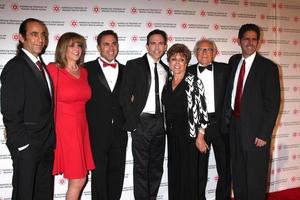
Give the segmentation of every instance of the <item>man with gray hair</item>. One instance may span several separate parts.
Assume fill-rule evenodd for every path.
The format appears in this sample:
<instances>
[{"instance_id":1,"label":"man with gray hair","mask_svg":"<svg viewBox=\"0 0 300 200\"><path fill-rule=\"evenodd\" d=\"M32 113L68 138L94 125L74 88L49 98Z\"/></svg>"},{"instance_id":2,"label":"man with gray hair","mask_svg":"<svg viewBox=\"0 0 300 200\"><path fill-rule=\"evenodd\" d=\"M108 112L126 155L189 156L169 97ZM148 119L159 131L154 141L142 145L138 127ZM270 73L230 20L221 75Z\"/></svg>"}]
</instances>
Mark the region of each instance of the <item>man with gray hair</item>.
<instances>
[{"instance_id":1,"label":"man with gray hair","mask_svg":"<svg viewBox=\"0 0 300 200\"><path fill-rule=\"evenodd\" d=\"M218 175L218 181L216 191L216 200L226 200L230 199L230 173L229 150L229 140L227 135L221 133L221 119L226 88L230 73L230 69L228 65L224 63L215 62L213 61L218 51L214 42L206 39L203 39L196 42L194 49L194 54L198 61L198 63L189 67L188 69L189 73L196 75L200 78L204 85L209 120L210 124L207 128L204 135L197 136L196 145L201 153L199 156L199 173L198 173L200 185L199 192L199 200L206 200L205 193L207 181L210 146L213 145Z\"/></svg>"}]
</instances>

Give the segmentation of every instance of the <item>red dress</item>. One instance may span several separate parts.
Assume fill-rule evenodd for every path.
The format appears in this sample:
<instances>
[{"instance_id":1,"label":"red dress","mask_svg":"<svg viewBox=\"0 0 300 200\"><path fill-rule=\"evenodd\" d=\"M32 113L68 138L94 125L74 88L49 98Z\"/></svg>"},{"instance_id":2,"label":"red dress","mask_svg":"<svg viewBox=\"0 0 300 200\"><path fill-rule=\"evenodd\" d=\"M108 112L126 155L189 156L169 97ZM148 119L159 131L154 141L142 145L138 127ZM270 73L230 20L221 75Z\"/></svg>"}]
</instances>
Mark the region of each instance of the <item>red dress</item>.
<instances>
[{"instance_id":1,"label":"red dress","mask_svg":"<svg viewBox=\"0 0 300 200\"><path fill-rule=\"evenodd\" d=\"M86 115L86 103L91 97L91 90L88 82L86 69L80 66L80 78L76 78L64 69L58 68L56 64L50 63L47 68L53 82L55 111L56 145L53 170L53 175L55 175L63 173L65 178L70 179L74 179L83 178L87 175L88 171L95 168L90 145L89 133Z\"/></svg>"}]
</instances>

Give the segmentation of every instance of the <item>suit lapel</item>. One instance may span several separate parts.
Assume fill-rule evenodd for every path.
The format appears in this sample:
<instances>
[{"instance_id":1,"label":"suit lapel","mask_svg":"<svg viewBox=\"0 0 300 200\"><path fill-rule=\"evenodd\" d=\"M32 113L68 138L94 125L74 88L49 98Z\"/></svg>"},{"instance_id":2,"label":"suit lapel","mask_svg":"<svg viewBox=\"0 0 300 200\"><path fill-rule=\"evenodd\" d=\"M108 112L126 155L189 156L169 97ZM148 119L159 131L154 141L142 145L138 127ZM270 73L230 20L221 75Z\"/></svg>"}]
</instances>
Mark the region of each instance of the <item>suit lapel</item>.
<instances>
[{"instance_id":1,"label":"suit lapel","mask_svg":"<svg viewBox=\"0 0 300 200\"><path fill-rule=\"evenodd\" d=\"M245 83L243 90L243 95L245 91L246 92L248 87L250 86L253 81L255 77L255 72L257 67L259 67L259 55L257 52L256 55L254 59L249 72L246 80Z\"/></svg>"},{"instance_id":2,"label":"suit lapel","mask_svg":"<svg viewBox=\"0 0 300 200\"><path fill-rule=\"evenodd\" d=\"M102 84L107 90L111 91L111 90L106 79L101 66L100 65L98 59L97 59L93 62L95 62L95 66L96 66L98 67L94 67L94 69L96 73L95 73L97 76L97 78L101 85Z\"/></svg>"},{"instance_id":3,"label":"suit lapel","mask_svg":"<svg viewBox=\"0 0 300 200\"><path fill-rule=\"evenodd\" d=\"M226 86L222 85L222 79L221 79L222 77L220 73L218 66L217 68L217 63L213 62L213 71L214 87L214 100L215 112L217 107L217 105L220 103L218 102L220 99L219 97L220 93L220 89Z\"/></svg>"},{"instance_id":4,"label":"suit lapel","mask_svg":"<svg viewBox=\"0 0 300 200\"><path fill-rule=\"evenodd\" d=\"M48 86L47 82L44 78L39 70L33 61L22 51L20 51L20 55L28 64L27 66L31 69L34 75L38 80L46 95L46 97L47 95L50 99L51 97ZM52 87L52 83L50 82L51 87Z\"/></svg>"},{"instance_id":5,"label":"suit lapel","mask_svg":"<svg viewBox=\"0 0 300 200\"><path fill-rule=\"evenodd\" d=\"M122 67L120 63L117 61L118 63L118 76L116 81L115 86L112 92L113 92L117 91L121 84L122 76L122 68L120 67Z\"/></svg>"},{"instance_id":6,"label":"suit lapel","mask_svg":"<svg viewBox=\"0 0 300 200\"><path fill-rule=\"evenodd\" d=\"M146 53L143 57L145 64L145 66L142 66L145 68L144 71L148 81L147 88L147 93L145 94L148 94L150 89L151 83L151 77L150 66L147 58L147 54Z\"/></svg>"}]
</instances>

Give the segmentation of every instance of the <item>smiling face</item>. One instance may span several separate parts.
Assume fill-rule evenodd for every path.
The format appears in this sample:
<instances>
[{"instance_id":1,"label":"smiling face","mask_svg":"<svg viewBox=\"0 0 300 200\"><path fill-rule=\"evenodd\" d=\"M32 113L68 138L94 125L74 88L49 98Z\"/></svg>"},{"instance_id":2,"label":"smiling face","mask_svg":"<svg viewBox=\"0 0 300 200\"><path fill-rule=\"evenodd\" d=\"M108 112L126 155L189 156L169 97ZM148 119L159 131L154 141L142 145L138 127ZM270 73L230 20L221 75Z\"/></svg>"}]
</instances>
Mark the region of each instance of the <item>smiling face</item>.
<instances>
[{"instance_id":1,"label":"smiling face","mask_svg":"<svg viewBox=\"0 0 300 200\"><path fill-rule=\"evenodd\" d=\"M250 56L255 52L257 51L258 45L258 37L256 32L254 31L246 31L241 39L238 39L238 44L241 46L243 57L246 58Z\"/></svg>"},{"instance_id":2,"label":"smiling face","mask_svg":"<svg viewBox=\"0 0 300 200\"><path fill-rule=\"evenodd\" d=\"M204 42L200 42L197 48L196 55L198 61L201 65L206 66L210 64L213 60L214 56L214 48L213 44L207 41L202 41Z\"/></svg>"},{"instance_id":3,"label":"smiling face","mask_svg":"<svg viewBox=\"0 0 300 200\"><path fill-rule=\"evenodd\" d=\"M73 62L78 63L76 62L80 59L82 52L82 45L77 42L70 41L69 45L67 47L66 55L66 59L68 63L75 63Z\"/></svg>"},{"instance_id":4,"label":"smiling face","mask_svg":"<svg viewBox=\"0 0 300 200\"><path fill-rule=\"evenodd\" d=\"M30 52L32 54L37 57L40 55L44 48L46 44L47 32L46 27L42 24L38 22L32 21L33 22L28 22L28 24L26 26L26 35L24 36L23 37L20 33L20 41L23 45L23 48Z\"/></svg>"},{"instance_id":5,"label":"smiling face","mask_svg":"<svg viewBox=\"0 0 300 200\"><path fill-rule=\"evenodd\" d=\"M151 35L149 39L149 44L146 45L147 50L149 54L154 60L157 63L164 54L167 48L167 46L166 42L161 34L153 34L155 35Z\"/></svg>"},{"instance_id":6,"label":"smiling face","mask_svg":"<svg viewBox=\"0 0 300 200\"><path fill-rule=\"evenodd\" d=\"M97 47L98 50L101 56L102 57L108 61L111 62L116 58L118 54L119 48L118 42L114 35L104 35L101 39L100 43Z\"/></svg>"},{"instance_id":7,"label":"smiling face","mask_svg":"<svg viewBox=\"0 0 300 200\"><path fill-rule=\"evenodd\" d=\"M181 54L179 53L178 53L174 54L174 55L170 57L169 62L169 66L172 71L174 75L174 76L179 75L184 75L186 71L187 65L187 61L185 57Z\"/></svg>"}]
</instances>

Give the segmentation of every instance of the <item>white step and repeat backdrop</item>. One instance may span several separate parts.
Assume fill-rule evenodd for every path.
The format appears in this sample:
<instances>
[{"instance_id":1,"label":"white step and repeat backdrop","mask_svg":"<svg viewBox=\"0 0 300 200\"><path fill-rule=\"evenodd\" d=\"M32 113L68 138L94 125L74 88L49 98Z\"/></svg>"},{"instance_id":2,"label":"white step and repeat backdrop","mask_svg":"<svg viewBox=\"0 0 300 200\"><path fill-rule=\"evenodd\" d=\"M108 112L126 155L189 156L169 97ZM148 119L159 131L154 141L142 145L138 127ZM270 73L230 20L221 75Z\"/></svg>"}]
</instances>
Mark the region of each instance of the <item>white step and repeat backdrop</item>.
<instances>
[{"instance_id":1,"label":"white step and repeat backdrop","mask_svg":"<svg viewBox=\"0 0 300 200\"><path fill-rule=\"evenodd\" d=\"M43 58L46 63L54 61L54 53L58 38L65 32L72 31L80 33L86 38L88 46L85 61L94 60L98 55L95 38L102 30L111 29L118 33L120 42L120 49L118 60L125 65L127 60L143 55L145 51L146 36L148 32L156 28L162 29L167 32L169 46L175 43L184 43L192 50L197 39L208 38L215 41L219 49L216 61L227 62L230 56L241 51L237 43L237 33L241 24L248 23L257 23L263 30L263 35L260 53L279 64L281 77L282 105L276 129L273 136L272 155L270 166L269 192L277 191L300 186L300 0L127 0L102 0L86 1L80 0L66 1L26 0L16 1L0 0L0 71L9 59L15 55L18 41L18 31L19 25L25 18L32 17L44 20L49 30L49 45ZM11 190L12 165L2 132L4 128L1 121L0 140L0 200L10 199ZM133 193L131 143L131 139L129 138L124 186L121 200L134 200ZM215 186L218 178L213 154L210 155L209 176L207 190L207 199L214 199ZM55 199L64 199L68 181L57 175L55 182ZM167 187L167 176L164 172L159 193L158 199L168 200ZM90 199L90 184L88 183L83 193L82 199ZM167 156L164 165L165 172L167 172ZM195 58L190 62L195 63Z\"/></svg>"}]
</instances>

